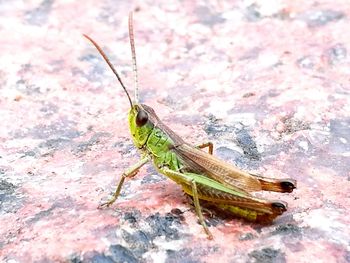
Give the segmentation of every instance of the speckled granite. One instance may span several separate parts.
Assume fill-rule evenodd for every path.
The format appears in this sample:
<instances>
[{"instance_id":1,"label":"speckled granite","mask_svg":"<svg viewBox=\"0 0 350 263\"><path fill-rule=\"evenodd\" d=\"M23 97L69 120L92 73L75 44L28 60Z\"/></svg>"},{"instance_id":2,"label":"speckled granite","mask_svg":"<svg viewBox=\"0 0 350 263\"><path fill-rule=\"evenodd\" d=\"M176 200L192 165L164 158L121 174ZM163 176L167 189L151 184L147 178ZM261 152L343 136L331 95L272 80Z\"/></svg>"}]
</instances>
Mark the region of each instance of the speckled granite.
<instances>
[{"instance_id":1,"label":"speckled granite","mask_svg":"<svg viewBox=\"0 0 350 263\"><path fill-rule=\"evenodd\" d=\"M350 46L350 4L348 0L290 1L170 1L143 1L132 3L128 1L14 1L0 1L1 62L0 67L0 226L0 262L15 262L350 262L349 198L350 180L350 61L347 53ZM244 169L279 178L292 177L298 181L298 189L291 194L269 194L263 196L285 200L289 205L288 211L271 225L263 226L217 214L205 216L216 239L208 241L191 206L179 187L147 166L135 178L128 180L117 203L108 209L98 210L97 205L112 192L122 171L139 158L131 142L126 120L128 102L114 77L91 45L81 35L87 33L101 44L121 73L128 87L132 87L131 58L127 34L127 14L135 9L135 32L142 100L156 109L162 119L188 141L196 144L210 140L214 142L216 155Z\"/></svg>"}]
</instances>

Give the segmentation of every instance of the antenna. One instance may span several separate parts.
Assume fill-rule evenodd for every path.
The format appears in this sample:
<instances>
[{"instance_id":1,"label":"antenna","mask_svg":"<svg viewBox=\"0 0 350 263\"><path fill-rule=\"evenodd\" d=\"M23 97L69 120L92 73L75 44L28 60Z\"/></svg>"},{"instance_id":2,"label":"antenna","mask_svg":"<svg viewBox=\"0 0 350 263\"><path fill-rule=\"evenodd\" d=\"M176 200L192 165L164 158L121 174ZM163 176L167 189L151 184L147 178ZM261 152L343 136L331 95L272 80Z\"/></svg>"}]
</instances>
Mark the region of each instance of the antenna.
<instances>
[{"instance_id":1,"label":"antenna","mask_svg":"<svg viewBox=\"0 0 350 263\"><path fill-rule=\"evenodd\" d=\"M133 66L134 78L134 97L136 105L139 101L138 86L138 77L136 57L135 46L134 38L133 25L133 14L131 11L129 14L128 26L129 24L129 36L131 49Z\"/></svg>"},{"instance_id":2,"label":"antenna","mask_svg":"<svg viewBox=\"0 0 350 263\"><path fill-rule=\"evenodd\" d=\"M84 34L82 35L89 40L96 48L104 59L113 72L116 76L118 80L125 92L128 98L131 108L133 107L133 104L125 86L122 81L119 75L114 67L104 52L98 44L92 39L88 36Z\"/></svg>"}]
</instances>

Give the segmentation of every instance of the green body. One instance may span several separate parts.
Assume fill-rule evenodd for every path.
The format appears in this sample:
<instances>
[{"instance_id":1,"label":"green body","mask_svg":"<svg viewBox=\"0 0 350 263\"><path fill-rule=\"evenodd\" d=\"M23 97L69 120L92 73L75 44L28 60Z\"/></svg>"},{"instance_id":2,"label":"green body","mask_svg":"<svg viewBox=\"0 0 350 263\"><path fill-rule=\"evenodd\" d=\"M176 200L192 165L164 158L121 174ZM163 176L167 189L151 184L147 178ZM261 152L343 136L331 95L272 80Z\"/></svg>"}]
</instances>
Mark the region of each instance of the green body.
<instances>
[{"instance_id":1,"label":"green body","mask_svg":"<svg viewBox=\"0 0 350 263\"><path fill-rule=\"evenodd\" d=\"M174 150L174 146L178 143L179 137L175 134L166 126L162 123L154 112L153 109L146 105L134 105L130 110L128 116L130 130L135 146L140 149L142 153L150 156L155 166L159 172L164 174L172 180L181 185L185 193L193 197L191 186L181 178L175 175L171 175L163 172L163 168L165 167L173 171L180 172L190 180L197 184L199 191L199 199L210 202L211 205L215 204L216 208L246 219L252 221L260 220L261 222L270 221L263 219L271 213L263 208L256 208L253 204L251 209L244 207L245 208L230 205L230 200L239 197L250 201L252 197L244 192L237 191L218 182L210 178L203 174L191 172L181 172L186 166L184 162ZM136 117L140 109L145 110L148 114L149 118L147 122L140 127L136 124ZM224 198L213 199L212 196L220 196ZM180 142L183 143L182 138Z\"/></svg>"}]
</instances>

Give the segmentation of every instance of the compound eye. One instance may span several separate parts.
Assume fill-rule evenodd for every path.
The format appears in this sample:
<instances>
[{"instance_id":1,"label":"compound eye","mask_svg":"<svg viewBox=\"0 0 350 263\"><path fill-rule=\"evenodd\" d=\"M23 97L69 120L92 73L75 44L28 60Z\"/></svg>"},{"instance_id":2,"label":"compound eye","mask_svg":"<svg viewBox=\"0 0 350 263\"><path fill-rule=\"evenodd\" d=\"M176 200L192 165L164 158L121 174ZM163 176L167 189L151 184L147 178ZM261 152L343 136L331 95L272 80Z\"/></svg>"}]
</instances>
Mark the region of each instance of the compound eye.
<instances>
[{"instance_id":1,"label":"compound eye","mask_svg":"<svg viewBox=\"0 0 350 263\"><path fill-rule=\"evenodd\" d=\"M146 124L148 120L148 116L147 112L142 109L140 109L137 114L136 119L136 125L139 127L141 127Z\"/></svg>"}]
</instances>

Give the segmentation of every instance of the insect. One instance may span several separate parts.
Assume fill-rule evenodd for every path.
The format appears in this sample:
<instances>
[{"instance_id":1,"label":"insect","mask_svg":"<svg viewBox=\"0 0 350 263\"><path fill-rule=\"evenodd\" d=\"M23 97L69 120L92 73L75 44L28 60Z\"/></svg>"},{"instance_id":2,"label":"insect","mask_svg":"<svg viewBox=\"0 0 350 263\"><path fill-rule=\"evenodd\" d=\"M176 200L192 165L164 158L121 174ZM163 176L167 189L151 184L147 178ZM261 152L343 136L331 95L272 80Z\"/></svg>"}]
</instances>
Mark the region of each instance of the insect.
<instances>
[{"instance_id":1,"label":"insect","mask_svg":"<svg viewBox=\"0 0 350 263\"><path fill-rule=\"evenodd\" d=\"M202 213L201 203L207 203L240 217L253 221L265 223L270 222L287 210L287 203L280 201L271 201L253 196L251 192L259 191L292 192L296 187L296 181L292 179L276 179L264 177L243 171L213 156L213 144L210 142L194 146L186 142L159 119L154 110L150 106L139 103L138 89L137 65L134 38L132 13L129 13L129 37L132 56L134 76L134 102L131 98L118 73L98 44L88 36L84 35L96 48L107 63L117 78L129 101L130 107L128 114L129 127L134 145L141 151L141 160L124 171L111 199L99 206L107 207L114 203L119 195L126 178L134 177L141 167L151 161L159 172L172 180L181 186L184 192L192 198L196 213L209 239L213 236L207 226ZM208 153L201 149L204 148L208 148Z\"/></svg>"}]
</instances>

